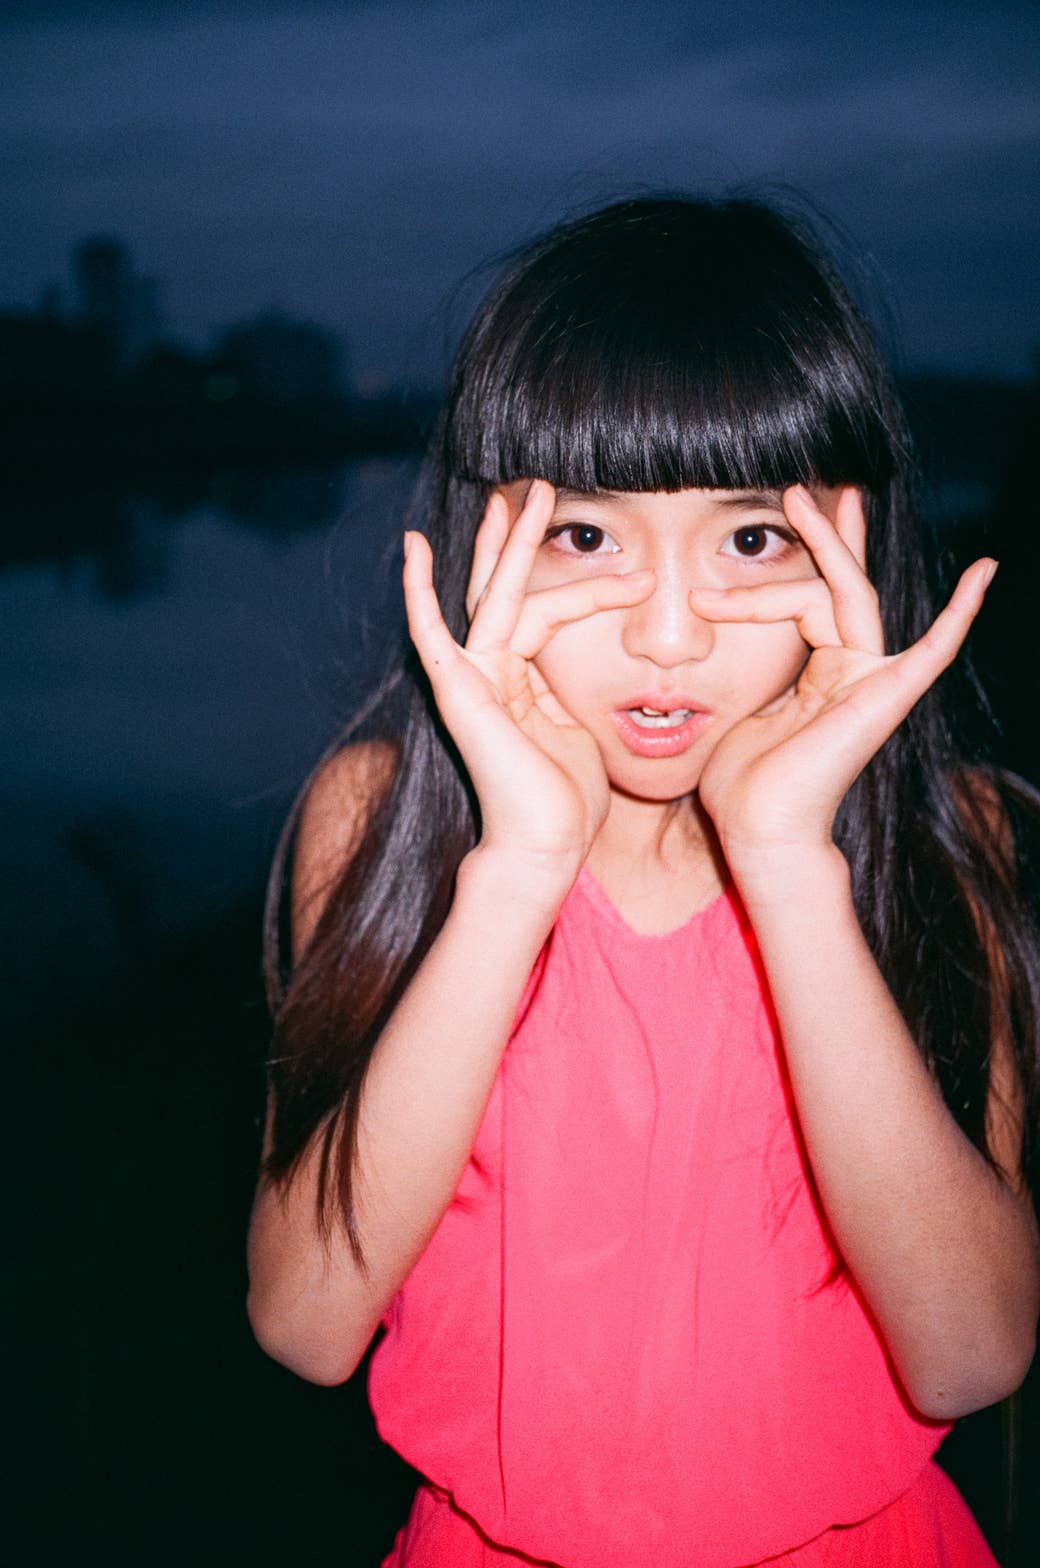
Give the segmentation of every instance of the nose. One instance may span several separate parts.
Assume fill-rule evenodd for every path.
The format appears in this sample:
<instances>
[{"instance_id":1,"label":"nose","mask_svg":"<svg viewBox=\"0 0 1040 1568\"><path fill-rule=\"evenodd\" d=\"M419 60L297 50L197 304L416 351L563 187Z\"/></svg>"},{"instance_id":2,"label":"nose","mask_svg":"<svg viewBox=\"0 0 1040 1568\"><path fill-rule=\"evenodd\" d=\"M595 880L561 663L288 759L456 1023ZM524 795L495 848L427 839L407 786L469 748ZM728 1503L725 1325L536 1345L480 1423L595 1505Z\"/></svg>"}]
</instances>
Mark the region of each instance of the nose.
<instances>
[{"instance_id":1,"label":"nose","mask_svg":"<svg viewBox=\"0 0 1040 1568\"><path fill-rule=\"evenodd\" d=\"M690 606L688 573L658 564L657 583L653 593L645 600L624 611L622 646L631 657L647 659L662 669L670 669L689 661L704 661L715 647L716 625L698 617Z\"/></svg>"}]
</instances>

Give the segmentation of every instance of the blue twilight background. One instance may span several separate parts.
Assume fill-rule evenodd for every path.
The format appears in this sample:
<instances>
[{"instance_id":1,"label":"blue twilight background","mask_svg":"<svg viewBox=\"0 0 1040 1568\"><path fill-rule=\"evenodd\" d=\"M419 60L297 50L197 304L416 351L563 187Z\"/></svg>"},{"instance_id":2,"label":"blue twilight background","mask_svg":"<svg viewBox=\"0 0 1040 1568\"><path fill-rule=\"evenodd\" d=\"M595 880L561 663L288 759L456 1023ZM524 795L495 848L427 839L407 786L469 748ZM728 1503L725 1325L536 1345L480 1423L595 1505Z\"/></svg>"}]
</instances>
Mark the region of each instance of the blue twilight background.
<instances>
[{"instance_id":1,"label":"blue twilight background","mask_svg":"<svg viewBox=\"0 0 1040 1568\"><path fill-rule=\"evenodd\" d=\"M1040 195L1040 14L1033 5L743 4L265 3L10 3L0 9L0 392L5 499L0 528L0 762L12 1112L24 1188L12 1189L11 1228L24 1246L25 1353L14 1357L28 1560L178 1565L183 1560L377 1563L407 1505L410 1477L379 1449L363 1415L363 1388L311 1390L263 1360L244 1328L242 1236L255 1165L266 1028L258 975L259 898L273 843L293 791L382 657L400 621L395 574L401 515L423 426L455 336L495 254L567 212L643 188L796 190L838 222L838 241L910 387L928 458L936 545L955 562L992 548L1005 563L977 646L1024 767L1036 694L1030 635L1037 546L1030 498L1038 317L1035 253ZM1000 1537L1000 1416L970 1422L947 1457L995 1540ZM1013 1562L1036 1550L1036 1505L1025 1486ZM1034 1392L1023 1420L1027 1455L1038 1453Z\"/></svg>"}]
</instances>

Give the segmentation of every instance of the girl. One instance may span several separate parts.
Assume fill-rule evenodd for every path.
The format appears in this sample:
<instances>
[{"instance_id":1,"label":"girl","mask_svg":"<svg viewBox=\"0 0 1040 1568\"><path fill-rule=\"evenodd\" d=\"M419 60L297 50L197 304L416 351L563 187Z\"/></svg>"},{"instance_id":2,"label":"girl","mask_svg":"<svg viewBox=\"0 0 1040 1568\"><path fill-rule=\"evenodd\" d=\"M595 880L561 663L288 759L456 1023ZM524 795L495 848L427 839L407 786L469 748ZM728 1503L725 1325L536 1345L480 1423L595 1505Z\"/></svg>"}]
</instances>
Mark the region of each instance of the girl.
<instances>
[{"instance_id":1,"label":"girl","mask_svg":"<svg viewBox=\"0 0 1040 1568\"><path fill-rule=\"evenodd\" d=\"M294 848L292 980L278 1006L268 1141L251 1233L250 1318L263 1348L307 1379L347 1379L382 1323L369 1389L381 1434L428 1478L387 1563L415 1568L535 1562L577 1567L992 1563L976 1524L931 1457L952 1419L1009 1395L1030 1364L1040 1293L1036 1228L1024 1178L1034 1159L1040 944L1020 899L1022 829L1035 798L1020 780L965 763L935 683L964 641L997 563L977 560L933 619L910 505L906 432L864 319L801 226L752 201L626 201L557 229L515 258L463 339L405 549L404 590L415 661L384 685L361 733L322 766L305 797Z\"/></svg>"}]
</instances>

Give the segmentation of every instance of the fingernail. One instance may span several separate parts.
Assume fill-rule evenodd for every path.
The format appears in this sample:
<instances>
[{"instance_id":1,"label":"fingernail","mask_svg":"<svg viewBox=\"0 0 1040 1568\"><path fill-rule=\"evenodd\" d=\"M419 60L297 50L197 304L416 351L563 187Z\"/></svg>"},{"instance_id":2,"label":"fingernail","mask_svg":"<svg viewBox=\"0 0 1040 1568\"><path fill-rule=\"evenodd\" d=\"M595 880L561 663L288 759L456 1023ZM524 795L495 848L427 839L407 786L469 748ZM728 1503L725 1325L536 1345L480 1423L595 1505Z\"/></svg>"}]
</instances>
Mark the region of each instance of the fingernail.
<instances>
[{"instance_id":1,"label":"fingernail","mask_svg":"<svg viewBox=\"0 0 1040 1568\"><path fill-rule=\"evenodd\" d=\"M996 560L992 560L987 568L983 584L984 588L988 588L996 574L999 564Z\"/></svg>"},{"instance_id":2,"label":"fingernail","mask_svg":"<svg viewBox=\"0 0 1040 1568\"><path fill-rule=\"evenodd\" d=\"M410 531L403 532L403 552L405 560L408 559L411 543L412 535Z\"/></svg>"},{"instance_id":3,"label":"fingernail","mask_svg":"<svg viewBox=\"0 0 1040 1568\"><path fill-rule=\"evenodd\" d=\"M694 594L702 598L719 599L724 596L726 590L713 587L706 587L696 586L690 589L691 594Z\"/></svg>"},{"instance_id":4,"label":"fingernail","mask_svg":"<svg viewBox=\"0 0 1040 1568\"><path fill-rule=\"evenodd\" d=\"M633 581L638 579L649 578L652 574L652 569L646 568L638 569L622 574L623 578L628 581Z\"/></svg>"}]
</instances>

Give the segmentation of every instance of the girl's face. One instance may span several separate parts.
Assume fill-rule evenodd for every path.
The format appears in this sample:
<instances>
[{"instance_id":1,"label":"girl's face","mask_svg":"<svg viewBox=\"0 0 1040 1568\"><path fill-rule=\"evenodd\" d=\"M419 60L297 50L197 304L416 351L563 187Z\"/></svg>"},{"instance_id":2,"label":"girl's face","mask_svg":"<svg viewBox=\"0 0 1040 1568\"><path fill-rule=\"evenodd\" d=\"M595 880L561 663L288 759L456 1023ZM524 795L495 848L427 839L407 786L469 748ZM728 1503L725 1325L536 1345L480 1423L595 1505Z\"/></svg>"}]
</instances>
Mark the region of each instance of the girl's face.
<instances>
[{"instance_id":1,"label":"girl's face","mask_svg":"<svg viewBox=\"0 0 1040 1568\"><path fill-rule=\"evenodd\" d=\"M721 588L820 575L781 507L781 493L690 489L674 493L576 492L558 489L554 514L529 581L530 592L588 576L652 568L655 590L635 607L603 611L561 627L535 662L563 706L597 739L612 787L638 799L668 802L695 790L705 762L722 735L743 718L761 710L793 688L809 652L795 624L710 623L692 610L688 593L693 586ZM501 486L515 519L527 494L527 480ZM840 490L816 489L814 498L833 522Z\"/></svg>"}]
</instances>

